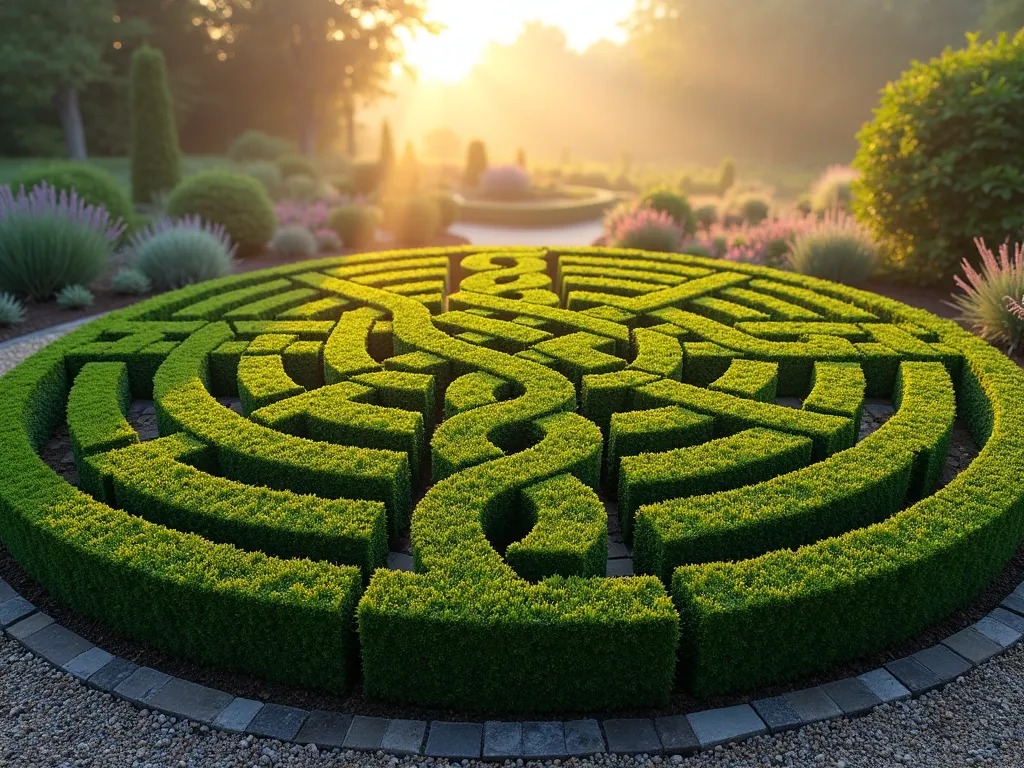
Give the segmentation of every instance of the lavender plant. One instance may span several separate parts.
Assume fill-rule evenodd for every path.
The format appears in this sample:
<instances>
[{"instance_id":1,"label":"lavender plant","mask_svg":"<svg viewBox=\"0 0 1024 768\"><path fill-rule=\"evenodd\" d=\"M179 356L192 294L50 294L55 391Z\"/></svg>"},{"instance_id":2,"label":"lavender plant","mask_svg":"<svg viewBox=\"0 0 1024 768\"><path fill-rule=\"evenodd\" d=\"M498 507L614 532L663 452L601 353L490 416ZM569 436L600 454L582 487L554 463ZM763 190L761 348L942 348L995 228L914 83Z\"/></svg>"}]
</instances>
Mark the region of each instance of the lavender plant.
<instances>
[{"instance_id":1,"label":"lavender plant","mask_svg":"<svg viewBox=\"0 0 1024 768\"><path fill-rule=\"evenodd\" d=\"M129 242L128 251L133 267L146 276L156 291L166 291L229 274L234 269L234 256L236 249L223 225L204 222L198 216L192 215L178 220L160 219L135 234Z\"/></svg>"},{"instance_id":2,"label":"lavender plant","mask_svg":"<svg viewBox=\"0 0 1024 768\"><path fill-rule=\"evenodd\" d=\"M964 292L953 295L953 306L959 310L963 321L972 326L980 336L990 342L1006 344L1011 354L1016 350L1024 337L1024 307L1017 297L1024 297L1024 244L1016 243L1011 257L1009 244L1005 243L1000 246L998 256L987 246L982 238L975 238L975 244L981 257L980 270L971 265L967 258L962 261L963 276L954 276L955 284Z\"/></svg>"},{"instance_id":3,"label":"lavender plant","mask_svg":"<svg viewBox=\"0 0 1024 768\"><path fill-rule=\"evenodd\" d=\"M127 226L121 219L113 220L105 208L88 204L73 190L59 192L46 182L27 191L22 187L16 192L0 184L0 290L41 301L46 300L68 285L89 283L103 273L110 261L116 244Z\"/></svg>"},{"instance_id":4,"label":"lavender plant","mask_svg":"<svg viewBox=\"0 0 1024 768\"><path fill-rule=\"evenodd\" d=\"M614 220L608 233L609 243L615 247L666 252L678 252L684 237L683 227L668 213L647 208L642 208Z\"/></svg>"},{"instance_id":5,"label":"lavender plant","mask_svg":"<svg viewBox=\"0 0 1024 768\"><path fill-rule=\"evenodd\" d=\"M825 213L824 218L794 238L788 258L790 267L798 273L849 284L861 282L869 276L878 258L878 247L869 230L845 212L834 209Z\"/></svg>"}]
</instances>

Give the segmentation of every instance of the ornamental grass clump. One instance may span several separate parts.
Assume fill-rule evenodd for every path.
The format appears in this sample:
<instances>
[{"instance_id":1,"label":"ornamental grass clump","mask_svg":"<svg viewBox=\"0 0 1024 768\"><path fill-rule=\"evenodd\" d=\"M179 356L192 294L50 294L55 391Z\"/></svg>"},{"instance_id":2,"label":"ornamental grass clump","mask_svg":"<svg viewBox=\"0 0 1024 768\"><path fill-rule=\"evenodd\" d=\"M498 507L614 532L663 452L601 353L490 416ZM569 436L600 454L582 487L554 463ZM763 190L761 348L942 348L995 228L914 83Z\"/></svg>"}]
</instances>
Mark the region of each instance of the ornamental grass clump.
<instances>
[{"instance_id":1,"label":"ornamental grass clump","mask_svg":"<svg viewBox=\"0 0 1024 768\"><path fill-rule=\"evenodd\" d=\"M859 175L858 171L848 166L835 164L827 168L812 186L809 197L809 205L812 213L821 214L830 209L838 209L847 210L853 198L852 187Z\"/></svg>"},{"instance_id":2,"label":"ornamental grass clump","mask_svg":"<svg viewBox=\"0 0 1024 768\"><path fill-rule=\"evenodd\" d=\"M307 258L316 254L318 250L318 244L316 236L307 228L299 226L287 226L279 229L269 244L270 250L280 256L296 258Z\"/></svg>"},{"instance_id":3,"label":"ornamental grass clump","mask_svg":"<svg viewBox=\"0 0 1024 768\"><path fill-rule=\"evenodd\" d=\"M23 303L14 296L9 293L0 293L0 326L9 326L19 324L25 321L26 310Z\"/></svg>"},{"instance_id":4,"label":"ornamental grass clump","mask_svg":"<svg viewBox=\"0 0 1024 768\"><path fill-rule=\"evenodd\" d=\"M66 286L56 295L56 303L62 308L71 310L82 309L92 306L94 302L94 295L86 288L82 285L77 284Z\"/></svg>"},{"instance_id":5,"label":"ornamental grass clump","mask_svg":"<svg viewBox=\"0 0 1024 768\"><path fill-rule=\"evenodd\" d=\"M0 186L0 290L41 301L46 300L68 285L89 283L102 274L110 262L115 246L125 229L122 219L113 220L105 207L87 204L75 191L58 191L46 182L28 191L21 187L16 194L6 187Z\"/></svg>"},{"instance_id":6,"label":"ornamental grass clump","mask_svg":"<svg viewBox=\"0 0 1024 768\"><path fill-rule=\"evenodd\" d=\"M869 230L843 211L832 210L805 232L799 234L794 238L788 258L790 268L799 273L847 284L860 283L869 276L877 261L879 249Z\"/></svg>"},{"instance_id":7,"label":"ornamental grass clump","mask_svg":"<svg viewBox=\"0 0 1024 768\"><path fill-rule=\"evenodd\" d=\"M147 293L152 289L152 284L148 277L136 268L128 268L122 269L112 278L111 286L115 293L122 295L139 295Z\"/></svg>"},{"instance_id":8,"label":"ornamental grass clump","mask_svg":"<svg viewBox=\"0 0 1024 768\"><path fill-rule=\"evenodd\" d=\"M1018 348L1024 336L1024 312L1018 299L1024 296L1024 244L1016 243L1011 257L1009 244L1005 243L1000 246L998 256L987 246L982 238L975 238L975 244L981 257L980 270L975 268L966 258L962 262L964 277L957 275L954 280L963 293L953 294L954 306L960 310L961 319L972 327L986 341L1008 345L1011 353Z\"/></svg>"},{"instance_id":9,"label":"ornamental grass clump","mask_svg":"<svg viewBox=\"0 0 1024 768\"><path fill-rule=\"evenodd\" d=\"M171 290L229 274L233 271L236 248L223 225L204 222L199 216L189 216L178 220L162 219L149 225L132 237L128 249L134 267L151 281L153 289L160 291Z\"/></svg>"},{"instance_id":10,"label":"ornamental grass clump","mask_svg":"<svg viewBox=\"0 0 1024 768\"><path fill-rule=\"evenodd\" d=\"M683 227L668 213L647 208L641 208L612 221L608 234L609 243L615 247L664 252L677 252L682 244L684 233Z\"/></svg>"}]
</instances>

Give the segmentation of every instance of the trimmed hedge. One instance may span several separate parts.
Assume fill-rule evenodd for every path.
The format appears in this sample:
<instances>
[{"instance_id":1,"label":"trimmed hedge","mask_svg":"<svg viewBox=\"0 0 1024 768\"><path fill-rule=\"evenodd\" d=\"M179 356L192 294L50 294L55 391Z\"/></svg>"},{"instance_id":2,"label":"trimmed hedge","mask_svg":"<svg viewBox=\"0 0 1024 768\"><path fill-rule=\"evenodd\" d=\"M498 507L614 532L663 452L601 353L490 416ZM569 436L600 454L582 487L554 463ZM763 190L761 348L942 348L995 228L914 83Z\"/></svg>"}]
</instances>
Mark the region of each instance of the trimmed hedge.
<instances>
[{"instance_id":1,"label":"trimmed hedge","mask_svg":"<svg viewBox=\"0 0 1024 768\"><path fill-rule=\"evenodd\" d=\"M560 712L662 705L678 680L701 696L791 680L895 643L956 610L994 579L1024 535L1024 408L1017 405L1024 375L997 352L950 323L877 296L801 276L690 256L606 250L477 249L468 248L327 258L195 285L118 312L58 341L0 380L0 538L31 575L77 610L170 653L284 682L343 691L361 662L367 695L426 706L498 713ZM634 544L634 578L605 579L607 516L595 489L621 495L620 522ZM64 482L37 457L66 411L85 494ZM964 419L982 448L978 459L934 494L954 418ZM140 444L125 417L130 399L154 397L162 438ZM880 429L856 443L865 398L891 396L898 410ZM387 540L405 535L410 518L414 573L386 570ZM434 479L411 516L414 483ZM215 397L241 396L246 419ZM771 402L774 394L803 400L799 409Z\"/></svg>"}]
</instances>

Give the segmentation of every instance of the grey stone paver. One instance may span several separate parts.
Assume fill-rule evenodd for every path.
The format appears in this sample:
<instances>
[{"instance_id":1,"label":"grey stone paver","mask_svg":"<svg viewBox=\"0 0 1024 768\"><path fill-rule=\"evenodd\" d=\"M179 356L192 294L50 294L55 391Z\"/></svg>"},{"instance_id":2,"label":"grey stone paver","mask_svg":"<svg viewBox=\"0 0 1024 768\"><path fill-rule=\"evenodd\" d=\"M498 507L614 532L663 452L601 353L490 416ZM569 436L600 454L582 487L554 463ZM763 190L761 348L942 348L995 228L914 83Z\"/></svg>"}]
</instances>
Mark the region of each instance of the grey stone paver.
<instances>
[{"instance_id":1,"label":"grey stone paver","mask_svg":"<svg viewBox=\"0 0 1024 768\"><path fill-rule=\"evenodd\" d=\"M421 752L427 725L426 721L402 719L391 719L382 740L382 749L395 754L417 754Z\"/></svg>"},{"instance_id":2,"label":"grey stone paver","mask_svg":"<svg viewBox=\"0 0 1024 768\"><path fill-rule=\"evenodd\" d=\"M1001 605L1005 608L1019 614L1024 615L1024 583L1016 588L1013 592L1002 601Z\"/></svg>"},{"instance_id":3,"label":"grey stone paver","mask_svg":"<svg viewBox=\"0 0 1024 768\"><path fill-rule=\"evenodd\" d=\"M398 570L411 572L414 570L413 557L409 554L397 552L389 552L388 557L388 563L387 567L392 570Z\"/></svg>"},{"instance_id":4,"label":"grey stone paver","mask_svg":"<svg viewBox=\"0 0 1024 768\"><path fill-rule=\"evenodd\" d=\"M552 759L567 756L563 723L559 721L549 721L547 722L526 722L522 723L523 749L523 757L527 759Z\"/></svg>"},{"instance_id":5,"label":"grey stone paver","mask_svg":"<svg viewBox=\"0 0 1024 768\"><path fill-rule=\"evenodd\" d=\"M941 680L930 670L915 659L907 657L887 663L884 667L913 694L918 695L941 685Z\"/></svg>"},{"instance_id":6,"label":"grey stone paver","mask_svg":"<svg viewBox=\"0 0 1024 768\"><path fill-rule=\"evenodd\" d=\"M25 637L22 641L29 649L54 664L60 666L93 647L90 642L60 624L53 623Z\"/></svg>"},{"instance_id":7,"label":"grey stone paver","mask_svg":"<svg viewBox=\"0 0 1024 768\"><path fill-rule=\"evenodd\" d=\"M115 658L112 654L98 647L93 646L62 665L65 670L80 679L87 680L94 674L109 663Z\"/></svg>"},{"instance_id":8,"label":"grey stone paver","mask_svg":"<svg viewBox=\"0 0 1024 768\"><path fill-rule=\"evenodd\" d=\"M911 697L911 692L884 667L859 675L857 679L861 681L868 689L884 703L904 700Z\"/></svg>"},{"instance_id":9,"label":"grey stone paver","mask_svg":"<svg viewBox=\"0 0 1024 768\"><path fill-rule=\"evenodd\" d=\"M263 702L237 697L214 719L214 726L228 731L240 733L245 731L248 726L263 706Z\"/></svg>"},{"instance_id":10,"label":"grey stone paver","mask_svg":"<svg viewBox=\"0 0 1024 768\"><path fill-rule=\"evenodd\" d=\"M751 705L757 714L767 726L770 732L774 733L794 728L802 724L801 717L785 697L782 695L754 701Z\"/></svg>"},{"instance_id":11,"label":"grey stone paver","mask_svg":"<svg viewBox=\"0 0 1024 768\"><path fill-rule=\"evenodd\" d=\"M626 558L631 556L629 551L625 544L621 542L609 542L608 547L608 559L617 559Z\"/></svg>"},{"instance_id":12,"label":"grey stone paver","mask_svg":"<svg viewBox=\"0 0 1024 768\"><path fill-rule=\"evenodd\" d=\"M655 718L655 727L662 744L663 751L668 754L689 754L699 749L699 742L689 722L685 716L668 716Z\"/></svg>"},{"instance_id":13,"label":"grey stone paver","mask_svg":"<svg viewBox=\"0 0 1024 768\"><path fill-rule=\"evenodd\" d=\"M986 616L978 621L974 626L977 631L1000 646L1004 649L1012 645L1021 638L1022 633L1013 627L1006 624L995 619L990 616Z\"/></svg>"},{"instance_id":14,"label":"grey stone paver","mask_svg":"<svg viewBox=\"0 0 1024 768\"><path fill-rule=\"evenodd\" d=\"M144 700L150 707L188 718L201 723L210 724L232 701L234 697L230 694L178 678L173 678Z\"/></svg>"},{"instance_id":15,"label":"grey stone paver","mask_svg":"<svg viewBox=\"0 0 1024 768\"><path fill-rule=\"evenodd\" d=\"M87 679L88 684L104 692L112 692L122 682L132 675L139 667L134 662L115 656L110 662L99 669Z\"/></svg>"},{"instance_id":16,"label":"grey stone paver","mask_svg":"<svg viewBox=\"0 0 1024 768\"><path fill-rule=\"evenodd\" d=\"M9 600L20 596L18 592L5 581L0 578L0 604Z\"/></svg>"},{"instance_id":17,"label":"grey stone paver","mask_svg":"<svg viewBox=\"0 0 1024 768\"><path fill-rule=\"evenodd\" d=\"M308 715L306 710L270 703L260 709L247 728L245 732L260 736L265 736L283 741L295 739Z\"/></svg>"},{"instance_id":18,"label":"grey stone paver","mask_svg":"<svg viewBox=\"0 0 1024 768\"><path fill-rule=\"evenodd\" d=\"M1024 616L1001 607L995 609L988 614L988 616L1020 632L1024 633Z\"/></svg>"},{"instance_id":19,"label":"grey stone paver","mask_svg":"<svg viewBox=\"0 0 1024 768\"><path fill-rule=\"evenodd\" d=\"M634 575L633 567L633 563L631 559L618 559L607 561L606 572L606 577L624 577Z\"/></svg>"},{"instance_id":20,"label":"grey stone paver","mask_svg":"<svg viewBox=\"0 0 1024 768\"><path fill-rule=\"evenodd\" d=\"M20 596L15 596L6 599L0 602L0 628L5 628L17 622L30 614L35 610L35 606Z\"/></svg>"},{"instance_id":21,"label":"grey stone paver","mask_svg":"<svg viewBox=\"0 0 1024 768\"><path fill-rule=\"evenodd\" d=\"M380 748L389 722L387 718L360 716L354 716L344 740L345 749L370 750L376 750Z\"/></svg>"},{"instance_id":22,"label":"grey stone paver","mask_svg":"<svg viewBox=\"0 0 1024 768\"><path fill-rule=\"evenodd\" d=\"M115 693L139 705L144 705L145 699L152 695L171 680L170 675L148 667L140 667L114 688Z\"/></svg>"},{"instance_id":23,"label":"grey stone paver","mask_svg":"<svg viewBox=\"0 0 1024 768\"><path fill-rule=\"evenodd\" d=\"M571 756L588 756L606 751L606 745L601 730L600 725L596 719L581 719L563 722L567 754Z\"/></svg>"},{"instance_id":24,"label":"grey stone paver","mask_svg":"<svg viewBox=\"0 0 1024 768\"><path fill-rule=\"evenodd\" d=\"M609 752L623 754L658 753L662 747L652 719L643 718L620 718L603 720L603 727Z\"/></svg>"},{"instance_id":25,"label":"grey stone paver","mask_svg":"<svg viewBox=\"0 0 1024 768\"><path fill-rule=\"evenodd\" d=\"M443 757L463 759L473 759L481 756L482 724L474 723L437 721L431 721L429 730L425 754L432 757Z\"/></svg>"},{"instance_id":26,"label":"grey stone paver","mask_svg":"<svg viewBox=\"0 0 1024 768\"><path fill-rule=\"evenodd\" d=\"M867 687L863 682L856 678L848 678L828 683L821 686L822 690L837 704L844 715L851 716L865 714L881 703L880 698Z\"/></svg>"},{"instance_id":27,"label":"grey stone paver","mask_svg":"<svg viewBox=\"0 0 1024 768\"><path fill-rule=\"evenodd\" d=\"M23 642L25 638L38 631L54 623L53 618L43 612L37 612L5 628L8 634L12 637Z\"/></svg>"},{"instance_id":28,"label":"grey stone paver","mask_svg":"<svg viewBox=\"0 0 1024 768\"><path fill-rule=\"evenodd\" d=\"M766 733L767 727L750 705L745 704L693 713L687 716L690 723L702 747L710 747Z\"/></svg>"},{"instance_id":29,"label":"grey stone paver","mask_svg":"<svg viewBox=\"0 0 1024 768\"><path fill-rule=\"evenodd\" d=\"M517 758L523 755L523 743L522 726L521 722L495 721L488 721L484 723L483 736L483 757L496 759Z\"/></svg>"},{"instance_id":30,"label":"grey stone paver","mask_svg":"<svg viewBox=\"0 0 1024 768\"><path fill-rule=\"evenodd\" d=\"M788 701L804 723L813 723L841 715L842 711L836 703L819 687L813 687L784 694L784 698Z\"/></svg>"},{"instance_id":31,"label":"grey stone paver","mask_svg":"<svg viewBox=\"0 0 1024 768\"><path fill-rule=\"evenodd\" d=\"M913 654L911 658L916 660L935 674L941 683L947 683L966 673L971 667L971 663L941 643Z\"/></svg>"},{"instance_id":32,"label":"grey stone paver","mask_svg":"<svg viewBox=\"0 0 1024 768\"><path fill-rule=\"evenodd\" d=\"M1003 647L971 626L945 639L942 643L973 663L978 664L984 662L1001 651Z\"/></svg>"},{"instance_id":33,"label":"grey stone paver","mask_svg":"<svg viewBox=\"0 0 1024 768\"><path fill-rule=\"evenodd\" d=\"M352 715L319 710L310 711L308 716L302 724L295 738L297 742L304 744L312 743L325 748L340 748L346 746L345 741L353 719Z\"/></svg>"}]
</instances>

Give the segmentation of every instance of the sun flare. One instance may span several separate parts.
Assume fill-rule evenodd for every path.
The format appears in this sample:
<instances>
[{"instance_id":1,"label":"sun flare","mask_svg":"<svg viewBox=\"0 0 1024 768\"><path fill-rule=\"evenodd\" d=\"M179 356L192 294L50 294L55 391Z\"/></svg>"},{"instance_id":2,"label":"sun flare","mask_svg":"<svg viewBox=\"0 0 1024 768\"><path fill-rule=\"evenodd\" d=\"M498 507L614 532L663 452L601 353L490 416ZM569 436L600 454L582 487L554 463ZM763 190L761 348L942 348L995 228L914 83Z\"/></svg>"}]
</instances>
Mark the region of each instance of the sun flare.
<instances>
[{"instance_id":1,"label":"sun flare","mask_svg":"<svg viewBox=\"0 0 1024 768\"><path fill-rule=\"evenodd\" d=\"M455 83L465 79L482 57L489 43L509 44L515 40L526 22L535 20L564 29L571 49L582 50L601 39L621 42L626 35L618 24L627 17L633 6L633 0L560 0L556 4L546 0L430 0L428 18L441 24L445 28L437 35L420 34L406 40L407 61L417 72L421 79Z\"/></svg>"}]
</instances>

